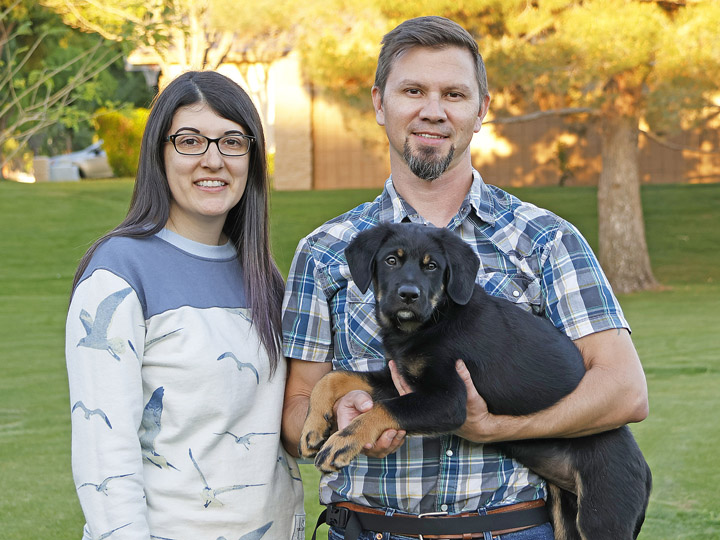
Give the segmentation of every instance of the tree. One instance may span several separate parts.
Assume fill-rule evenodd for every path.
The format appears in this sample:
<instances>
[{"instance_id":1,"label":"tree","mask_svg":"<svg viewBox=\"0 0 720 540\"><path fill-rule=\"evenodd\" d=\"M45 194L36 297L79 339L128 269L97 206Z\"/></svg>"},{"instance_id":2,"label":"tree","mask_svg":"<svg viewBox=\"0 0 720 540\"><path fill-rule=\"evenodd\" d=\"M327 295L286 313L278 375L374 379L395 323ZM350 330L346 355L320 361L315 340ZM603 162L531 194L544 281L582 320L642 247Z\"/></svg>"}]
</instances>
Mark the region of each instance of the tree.
<instances>
[{"instance_id":1,"label":"tree","mask_svg":"<svg viewBox=\"0 0 720 540\"><path fill-rule=\"evenodd\" d=\"M487 65L496 122L520 121L544 115L580 115L600 132L602 144L602 170L598 183L599 258L616 292L624 293L655 287L645 236L640 191L638 139L641 121L648 124L653 135L690 127L720 112L712 100L720 79L720 41L716 35L720 24L720 3L710 0L429 0L421 4L394 0L365 3L388 22L383 31L407 18L431 14L447 16L468 29L478 40ZM347 56L376 57L378 48L347 52ZM337 68L325 80L358 78ZM323 79L323 70L315 69L316 76ZM352 35L355 30L346 27L345 33ZM361 85L368 84L369 73ZM353 63L364 66L361 59Z\"/></svg>"},{"instance_id":2,"label":"tree","mask_svg":"<svg viewBox=\"0 0 720 540\"><path fill-rule=\"evenodd\" d=\"M0 152L3 167L22 150L26 142L39 131L59 123L77 121L77 111L72 106L88 88L88 84L120 56L117 50L107 48L103 40L93 39L91 43L83 43L83 47L74 48L72 32L56 19L39 9L31 2L1 0L0 5L0 93L4 97L0 104Z\"/></svg>"},{"instance_id":3,"label":"tree","mask_svg":"<svg viewBox=\"0 0 720 540\"><path fill-rule=\"evenodd\" d=\"M130 56L158 66L160 71L159 87L165 86L176 74L189 70L216 70L223 64L234 64L243 80L238 81L253 97L266 123L268 118L268 69L271 63L288 53L292 46L298 8L295 2L288 0L256 0L251 3L228 0L40 0L44 5L50 7L62 16L65 23L84 31L97 33L110 40L131 42L135 50ZM252 74L259 83L250 80L249 73L253 66L261 67Z\"/></svg>"}]
</instances>

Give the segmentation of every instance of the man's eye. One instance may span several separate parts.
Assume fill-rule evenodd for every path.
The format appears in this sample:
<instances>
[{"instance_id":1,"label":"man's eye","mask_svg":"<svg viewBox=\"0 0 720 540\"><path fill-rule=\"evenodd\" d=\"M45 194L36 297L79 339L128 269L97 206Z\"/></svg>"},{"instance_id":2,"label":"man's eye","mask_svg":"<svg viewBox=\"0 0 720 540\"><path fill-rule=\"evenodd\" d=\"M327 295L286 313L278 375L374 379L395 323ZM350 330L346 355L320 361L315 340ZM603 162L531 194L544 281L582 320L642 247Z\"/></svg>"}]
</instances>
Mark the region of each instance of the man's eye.
<instances>
[{"instance_id":1,"label":"man's eye","mask_svg":"<svg viewBox=\"0 0 720 540\"><path fill-rule=\"evenodd\" d=\"M396 257L392 256L390 256L385 259L385 263L390 266L394 266L397 264L397 260Z\"/></svg>"}]
</instances>

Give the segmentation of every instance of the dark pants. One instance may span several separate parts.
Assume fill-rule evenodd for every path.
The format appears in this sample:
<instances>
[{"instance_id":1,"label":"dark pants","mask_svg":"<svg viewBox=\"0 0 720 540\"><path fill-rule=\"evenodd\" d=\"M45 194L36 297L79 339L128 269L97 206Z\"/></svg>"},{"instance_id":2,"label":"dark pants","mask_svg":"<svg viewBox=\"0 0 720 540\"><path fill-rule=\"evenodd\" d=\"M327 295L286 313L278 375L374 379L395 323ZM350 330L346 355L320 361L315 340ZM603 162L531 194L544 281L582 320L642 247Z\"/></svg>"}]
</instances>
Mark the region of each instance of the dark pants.
<instances>
[{"instance_id":1,"label":"dark pants","mask_svg":"<svg viewBox=\"0 0 720 540\"><path fill-rule=\"evenodd\" d=\"M554 540L554 532L549 522L545 524L516 532L493 537L489 533L485 533L485 540ZM363 532L360 536L358 540L417 540L417 538L413 538L397 535L392 535L388 533L383 533ZM328 535L328 540L344 540L343 529L330 528Z\"/></svg>"}]
</instances>

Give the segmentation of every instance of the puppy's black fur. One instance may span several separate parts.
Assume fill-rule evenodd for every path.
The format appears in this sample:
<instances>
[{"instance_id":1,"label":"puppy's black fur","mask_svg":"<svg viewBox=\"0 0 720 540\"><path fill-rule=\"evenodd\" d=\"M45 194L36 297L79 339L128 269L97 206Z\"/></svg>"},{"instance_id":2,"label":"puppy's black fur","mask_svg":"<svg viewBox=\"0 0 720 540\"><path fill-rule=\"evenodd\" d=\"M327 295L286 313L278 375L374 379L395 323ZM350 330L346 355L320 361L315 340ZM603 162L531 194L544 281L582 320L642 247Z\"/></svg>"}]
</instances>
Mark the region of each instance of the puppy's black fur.
<instances>
[{"instance_id":1,"label":"puppy's black fur","mask_svg":"<svg viewBox=\"0 0 720 540\"><path fill-rule=\"evenodd\" d=\"M413 392L399 397L387 369L370 373L331 372L319 382L313 392L301 442L301 452L307 457L317 454L315 463L321 470L332 471L347 465L367 442L374 442L386 428L402 429L411 434L440 434L455 431L466 419L466 390L454 367L456 359L464 359L479 394L485 399L492 414L525 415L547 408L576 389L585 372L582 356L570 339L545 319L516 308L509 301L488 295L474 280L480 264L472 249L456 235L446 230L407 224L384 224L359 234L344 251L355 283L364 293L373 282L376 299L376 314L388 360L393 359ZM651 486L651 472L627 426L595 435L568 439L540 439L497 443L497 447L549 481L548 497L556 538L563 540L622 540L636 538L643 522ZM353 387L370 391L376 404L371 411L356 418L346 429L330 436L333 403Z\"/></svg>"}]
</instances>

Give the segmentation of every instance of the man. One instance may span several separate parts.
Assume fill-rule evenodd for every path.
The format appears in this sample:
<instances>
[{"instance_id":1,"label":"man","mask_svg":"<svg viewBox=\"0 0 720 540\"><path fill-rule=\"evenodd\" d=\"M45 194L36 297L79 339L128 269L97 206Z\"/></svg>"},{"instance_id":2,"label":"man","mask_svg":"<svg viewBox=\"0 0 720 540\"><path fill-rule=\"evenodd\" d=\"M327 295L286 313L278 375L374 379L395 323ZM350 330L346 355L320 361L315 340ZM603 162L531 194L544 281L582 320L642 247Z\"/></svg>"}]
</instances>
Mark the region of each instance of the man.
<instances>
[{"instance_id":1,"label":"man","mask_svg":"<svg viewBox=\"0 0 720 540\"><path fill-rule=\"evenodd\" d=\"M374 315L372 290L363 295L352 280L342 251L356 233L384 221L423 223L456 231L476 252L482 264L477 280L490 294L505 297L521 307L544 315L576 341L588 371L576 390L553 407L525 417L491 416L461 361L456 366L468 389L468 420L455 434L439 438L408 437L390 430L345 469L322 478L320 496L324 504L350 501L353 511L419 515L425 513L478 514L519 510L545 497L545 482L520 464L497 453L489 444L495 441L547 437L573 437L602 431L644 419L648 413L647 392L643 371L620 308L594 255L577 230L559 217L521 201L484 182L471 163L470 144L473 134L479 132L490 102L483 62L473 38L456 23L440 17L424 17L404 22L384 37L372 94L377 121L388 133L391 174L380 197L326 223L300 242L288 279L283 318L285 354L290 360L282 434L287 448L295 453L313 385L331 369L367 371L386 365ZM373 405L369 396L355 390L336 403L339 428ZM487 538L502 532L502 538L553 539L550 523L536 523L519 533L494 530L464 537ZM381 531L363 532L360 538L406 538ZM331 528L330 539L345 538L342 526ZM404 383L398 379L395 384L404 392Z\"/></svg>"}]
</instances>

